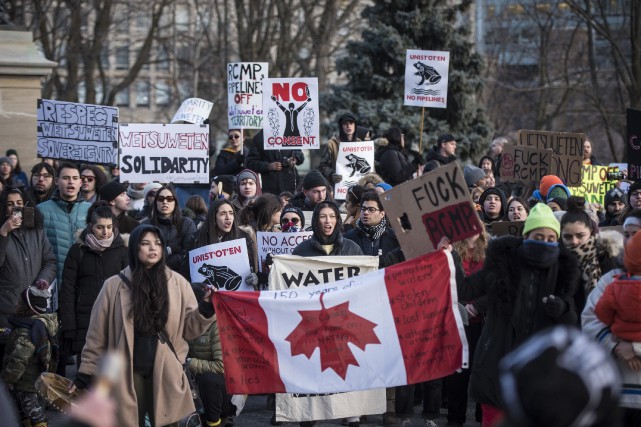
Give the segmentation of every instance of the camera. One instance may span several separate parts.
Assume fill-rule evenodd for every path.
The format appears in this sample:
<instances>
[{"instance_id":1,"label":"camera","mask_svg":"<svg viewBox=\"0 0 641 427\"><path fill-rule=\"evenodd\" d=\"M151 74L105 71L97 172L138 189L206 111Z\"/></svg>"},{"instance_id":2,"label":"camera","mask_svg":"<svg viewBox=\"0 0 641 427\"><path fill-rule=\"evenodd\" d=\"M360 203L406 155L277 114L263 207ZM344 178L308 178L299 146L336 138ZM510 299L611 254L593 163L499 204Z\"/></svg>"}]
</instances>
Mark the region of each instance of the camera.
<instances>
[{"instance_id":1,"label":"camera","mask_svg":"<svg viewBox=\"0 0 641 427\"><path fill-rule=\"evenodd\" d=\"M607 180L612 181L616 181L623 180L627 177L626 176L625 172L608 172L607 175Z\"/></svg>"},{"instance_id":2,"label":"camera","mask_svg":"<svg viewBox=\"0 0 641 427\"><path fill-rule=\"evenodd\" d=\"M13 214L22 218L22 226L26 228L33 228L35 224L35 207L13 207Z\"/></svg>"},{"instance_id":3,"label":"camera","mask_svg":"<svg viewBox=\"0 0 641 427\"><path fill-rule=\"evenodd\" d=\"M287 168L294 167L296 163L294 158L288 157L284 157L281 161L283 167Z\"/></svg>"}]
</instances>

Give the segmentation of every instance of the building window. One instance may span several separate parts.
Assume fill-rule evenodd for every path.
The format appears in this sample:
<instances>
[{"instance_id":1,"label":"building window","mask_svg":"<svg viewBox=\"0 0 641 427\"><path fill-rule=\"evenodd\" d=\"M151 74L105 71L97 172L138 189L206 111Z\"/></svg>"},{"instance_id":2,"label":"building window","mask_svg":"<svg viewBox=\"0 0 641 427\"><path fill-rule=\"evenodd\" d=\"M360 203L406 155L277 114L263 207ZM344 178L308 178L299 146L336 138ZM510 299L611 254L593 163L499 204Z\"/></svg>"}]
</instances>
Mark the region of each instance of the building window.
<instances>
[{"instance_id":1,"label":"building window","mask_svg":"<svg viewBox=\"0 0 641 427\"><path fill-rule=\"evenodd\" d=\"M125 88L116 94L115 99L116 106L129 106L130 100L129 88Z\"/></svg>"},{"instance_id":2,"label":"building window","mask_svg":"<svg viewBox=\"0 0 641 427\"><path fill-rule=\"evenodd\" d=\"M156 105L163 106L170 104L170 89L169 85L165 82L157 82L155 85L155 101Z\"/></svg>"},{"instance_id":3,"label":"building window","mask_svg":"<svg viewBox=\"0 0 641 427\"><path fill-rule=\"evenodd\" d=\"M117 48L116 49L116 56L115 60L116 64L116 69L129 69L129 46L122 46Z\"/></svg>"},{"instance_id":4,"label":"building window","mask_svg":"<svg viewBox=\"0 0 641 427\"><path fill-rule=\"evenodd\" d=\"M157 48L156 69L161 70L168 70L169 68L169 55L167 49L164 45L159 45Z\"/></svg>"},{"instance_id":5,"label":"building window","mask_svg":"<svg viewBox=\"0 0 641 427\"><path fill-rule=\"evenodd\" d=\"M145 80L140 80L136 82L136 106L149 106L150 102L150 93L149 82Z\"/></svg>"}]
</instances>

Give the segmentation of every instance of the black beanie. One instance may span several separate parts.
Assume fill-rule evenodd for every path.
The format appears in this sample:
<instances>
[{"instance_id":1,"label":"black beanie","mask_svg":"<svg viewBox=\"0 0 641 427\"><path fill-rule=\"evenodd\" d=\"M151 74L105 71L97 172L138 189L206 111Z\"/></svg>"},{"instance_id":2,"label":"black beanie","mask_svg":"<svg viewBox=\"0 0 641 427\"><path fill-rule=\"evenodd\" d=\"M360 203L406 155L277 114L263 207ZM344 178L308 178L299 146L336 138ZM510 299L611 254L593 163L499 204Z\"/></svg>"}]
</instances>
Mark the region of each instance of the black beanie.
<instances>
[{"instance_id":1,"label":"black beanie","mask_svg":"<svg viewBox=\"0 0 641 427\"><path fill-rule=\"evenodd\" d=\"M327 186L327 182L321 173L317 170L312 170L307 174L303 180L303 190L309 190L316 187L323 186Z\"/></svg>"},{"instance_id":2,"label":"black beanie","mask_svg":"<svg viewBox=\"0 0 641 427\"><path fill-rule=\"evenodd\" d=\"M342 125L344 121L351 121L357 124L357 120L355 116L351 113L344 113L340 117L339 116L338 123L340 127Z\"/></svg>"},{"instance_id":3,"label":"black beanie","mask_svg":"<svg viewBox=\"0 0 641 427\"><path fill-rule=\"evenodd\" d=\"M608 191L605 196L604 201L604 202L606 209L608 205L616 201L619 201L627 205L627 201L625 193L620 189L615 187Z\"/></svg>"},{"instance_id":4,"label":"black beanie","mask_svg":"<svg viewBox=\"0 0 641 427\"><path fill-rule=\"evenodd\" d=\"M301 223L300 227L304 229L305 223L305 217L302 210L299 208L292 205L288 205L283 208L283 209L280 216L281 222L283 217L286 213L288 213L293 212L299 216Z\"/></svg>"},{"instance_id":5,"label":"black beanie","mask_svg":"<svg viewBox=\"0 0 641 427\"><path fill-rule=\"evenodd\" d=\"M100 200L104 200L108 202L112 201L122 193L127 191L127 186L119 182L115 181L111 181L99 188L99 196Z\"/></svg>"}]
</instances>

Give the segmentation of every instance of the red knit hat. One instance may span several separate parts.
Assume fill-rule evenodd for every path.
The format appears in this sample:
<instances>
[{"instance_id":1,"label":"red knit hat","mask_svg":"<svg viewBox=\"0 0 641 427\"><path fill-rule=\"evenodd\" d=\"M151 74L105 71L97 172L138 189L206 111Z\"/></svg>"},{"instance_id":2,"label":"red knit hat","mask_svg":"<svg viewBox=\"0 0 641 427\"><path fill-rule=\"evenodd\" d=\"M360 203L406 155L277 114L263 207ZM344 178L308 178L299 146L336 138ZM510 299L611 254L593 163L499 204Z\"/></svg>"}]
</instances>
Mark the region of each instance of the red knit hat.
<instances>
[{"instance_id":1,"label":"red knit hat","mask_svg":"<svg viewBox=\"0 0 641 427\"><path fill-rule=\"evenodd\" d=\"M637 232L628 242L626 245L624 253L624 265L627 271L631 275L641 275L641 232Z\"/></svg>"},{"instance_id":2,"label":"red knit hat","mask_svg":"<svg viewBox=\"0 0 641 427\"><path fill-rule=\"evenodd\" d=\"M564 185L563 181L555 175L547 175L541 178L539 187L539 191L541 195L546 198L549 190L553 185L560 184Z\"/></svg>"}]
</instances>

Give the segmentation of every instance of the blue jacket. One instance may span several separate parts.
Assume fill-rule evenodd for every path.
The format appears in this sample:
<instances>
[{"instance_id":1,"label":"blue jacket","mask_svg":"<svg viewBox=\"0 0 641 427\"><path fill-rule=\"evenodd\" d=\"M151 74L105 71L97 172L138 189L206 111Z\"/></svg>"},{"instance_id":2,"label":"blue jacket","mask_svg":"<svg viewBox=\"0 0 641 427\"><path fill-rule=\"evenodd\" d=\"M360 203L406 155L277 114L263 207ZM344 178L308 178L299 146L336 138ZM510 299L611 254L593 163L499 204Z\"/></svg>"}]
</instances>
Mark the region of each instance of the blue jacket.
<instances>
[{"instance_id":1,"label":"blue jacket","mask_svg":"<svg viewBox=\"0 0 641 427\"><path fill-rule=\"evenodd\" d=\"M82 198L80 193L77 198L71 205L70 213L67 208L67 203L61 199L57 190L50 200L42 203L37 206L44 218L44 227L46 235L53 249L57 262L57 285L55 290L52 294L51 308L56 311L58 307L58 291L62 283L62 276L64 269L64 263L68 252L75 240L75 234L78 229L84 229L86 226L86 218L88 210L91 205Z\"/></svg>"}]
</instances>

